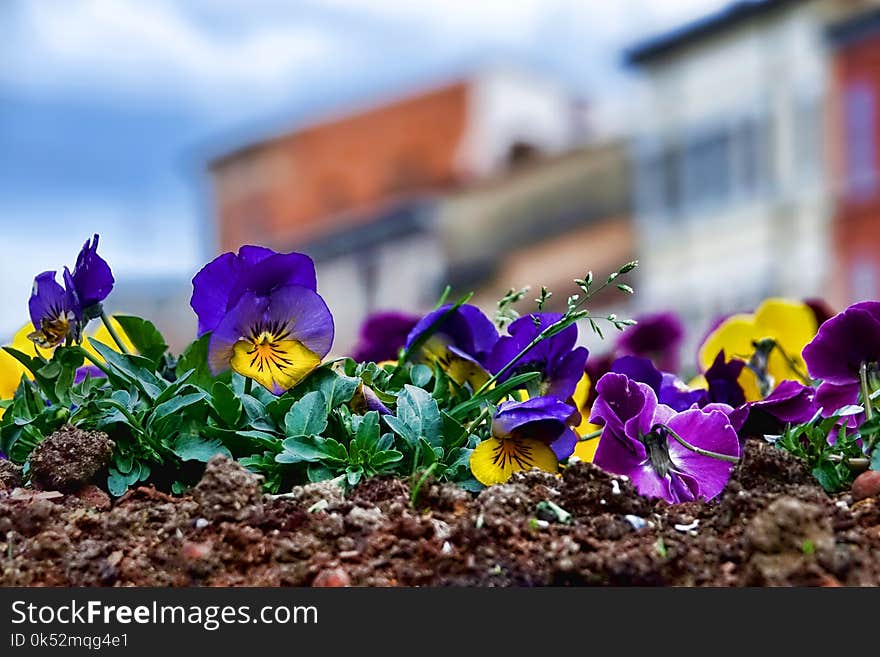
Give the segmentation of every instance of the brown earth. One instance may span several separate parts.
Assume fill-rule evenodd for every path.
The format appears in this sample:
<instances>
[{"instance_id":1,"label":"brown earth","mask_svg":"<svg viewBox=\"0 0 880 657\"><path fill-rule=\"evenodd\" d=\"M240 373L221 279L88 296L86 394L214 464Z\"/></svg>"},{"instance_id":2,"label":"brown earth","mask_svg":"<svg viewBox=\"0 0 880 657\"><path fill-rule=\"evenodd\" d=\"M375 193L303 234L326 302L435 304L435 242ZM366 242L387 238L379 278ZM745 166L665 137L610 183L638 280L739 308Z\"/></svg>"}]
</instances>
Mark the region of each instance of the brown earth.
<instances>
[{"instance_id":1,"label":"brown earth","mask_svg":"<svg viewBox=\"0 0 880 657\"><path fill-rule=\"evenodd\" d=\"M223 458L213 460L190 497L173 497L149 487L137 488L113 503L94 485L71 494L0 489L0 585L111 586L274 585L365 586L704 585L880 585L880 500L873 496L854 503L850 494L829 498L795 458L762 442L751 441L726 490L716 502L673 505L640 498L626 479L606 474L590 464L573 465L560 477L530 472L475 495L450 485L424 485L413 510L406 482L373 478L346 494L332 483L313 484L276 497L261 495L258 478Z\"/></svg>"}]
</instances>

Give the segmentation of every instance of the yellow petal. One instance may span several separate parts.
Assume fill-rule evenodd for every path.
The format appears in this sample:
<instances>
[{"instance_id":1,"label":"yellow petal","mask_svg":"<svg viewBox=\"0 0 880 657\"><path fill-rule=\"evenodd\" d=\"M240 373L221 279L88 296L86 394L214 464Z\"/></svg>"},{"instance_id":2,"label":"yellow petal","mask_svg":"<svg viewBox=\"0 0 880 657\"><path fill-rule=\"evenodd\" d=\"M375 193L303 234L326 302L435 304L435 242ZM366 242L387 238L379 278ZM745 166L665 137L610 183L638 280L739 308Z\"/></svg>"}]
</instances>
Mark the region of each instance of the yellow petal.
<instances>
[{"instance_id":1,"label":"yellow petal","mask_svg":"<svg viewBox=\"0 0 880 657\"><path fill-rule=\"evenodd\" d=\"M481 483L487 486L506 482L514 472L528 470L535 468L552 473L558 472L558 462L554 453L544 442L528 439L505 439L489 438L478 445L470 456L470 467L475 478Z\"/></svg>"},{"instance_id":2,"label":"yellow petal","mask_svg":"<svg viewBox=\"0 0 880 657\"><path fill-rule=\"evenodd\" d=\"M599 444L600 438L596 438L585 441L579 441L576 445L573 454L583 462L592 462ZM602 426L595 424L584 422L577 429L578 436L583 436L601 430Z\"/></svg>"},{"instance_id":3,"label":"yellow petal","mask_svg":"<svg viewBox=\"0 0 880 657\"><path fill-rule=\"evenodd\" d=\"M691 389L701 389L708 390L708 383L704 375L700 374L692 378L688 383L688 387Z\"/></svg>"},{"instance_id":4,"label":"yellow petal","mask_svg":"<svg viewBox=\"0 0 880 657\"><path fill-rule=\"evenodd\" d=\"M15 358L3 350L0 350L0 399L8 399L12 397L19 384L23 373L29 378L33 378L29 371ZM39 349L27 336L33 331L33 327L29 322L16 332L10 346L22 352L32 356L36 355L38 352L47 358L51 358L53 350Z\"/></svg>"},{"instance_id":5,"label":"yellow petal","mask_svg":"<svg viewBox=\"0 0 880 657\"><path fill-rule=\"evenodd\" d=\"M269 390L275 392L287 390L293 387L320 364L321 358L298 341L294 340L267 341L255 343L249 340L239 340L234 346L230 364L233 370L256 381Z\"/></svg>"},{"instance_id":6,"label":"yellow petal","mask_svg":"<svg viewBox=\"0 0 880 657\"><path fill-rule=\"evenodd\" d=\"M801 354L804 348L816 335L818 328L814 312L805 304L784 299L771 298L762 303L755 312L755 322L763 337L771 337L776 341L778 348L771 352L768 364L768 371L778 385L780 381L789 379L800 380L800 373L806 373L807 369Z\"/></svg>"}]
</instances>

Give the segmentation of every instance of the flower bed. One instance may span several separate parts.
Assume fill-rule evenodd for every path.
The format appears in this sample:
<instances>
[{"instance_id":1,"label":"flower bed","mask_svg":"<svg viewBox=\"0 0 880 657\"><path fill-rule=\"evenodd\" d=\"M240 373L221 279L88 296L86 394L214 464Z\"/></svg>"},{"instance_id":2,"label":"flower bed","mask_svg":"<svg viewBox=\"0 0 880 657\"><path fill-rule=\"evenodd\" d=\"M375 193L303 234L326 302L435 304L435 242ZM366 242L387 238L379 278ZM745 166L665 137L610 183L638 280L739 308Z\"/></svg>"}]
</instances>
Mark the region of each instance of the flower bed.
<instances>
[{"instance_id":1,"label":"flower bed","mask_svg":"<svg viewBox=\"0 0 880 657\"><path fill-rule=\"evenodd\" d=\"M817 303L770 298L752 313L721 318L700 344L698 372L686 384L679 371L682 325L666 312L633 320L592 314L588 305L605 288L633 294L624 277L638 265L630 262L598 283L588 272L558 312L550 312L552 293L542 287L533 311L520 315L527 290L510 290L491 319L464 297L452 302L447 291L427 316L379 315L365 325L357 358L327 359L335 339L332 313L318 293L316 272L310 258L251 246L218 257L194 276L192 306L199 318L198 337L181 355L172 355L152 323L133 316L107 316L102 305L115 283L94 237L81 250L74 269L37 275L29 305L31 320L0 362L0 546L8 556L0 568L2 584L114 585L263 584L794 584L879 583L877 494L880 489L880 416L874 409L880 390L880 303L862 302L833 317ZM622 332L605 357L592 356L578 342L579 323L602 336L608 325Z\"/></svg>"}]
</instances>

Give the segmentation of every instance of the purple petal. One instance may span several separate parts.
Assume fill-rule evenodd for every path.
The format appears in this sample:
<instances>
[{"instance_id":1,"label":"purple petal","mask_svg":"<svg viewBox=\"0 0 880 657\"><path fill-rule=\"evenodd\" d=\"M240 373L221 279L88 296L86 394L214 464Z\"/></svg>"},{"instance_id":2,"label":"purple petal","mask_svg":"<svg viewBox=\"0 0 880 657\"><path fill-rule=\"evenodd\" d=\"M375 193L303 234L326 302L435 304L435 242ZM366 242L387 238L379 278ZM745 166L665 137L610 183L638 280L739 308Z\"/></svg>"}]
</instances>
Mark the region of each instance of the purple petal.
<instances>
[{"instance_id":1,"label":"purple petal","mask_svg":"<svg viewBox=\"0 0 880 657\"><path fill-rule=\"evenodd\" d=\"M681 411L689 409L694 405L702 406L707 403L708 395L707 391L703 389L691 389L687 387L685 383L672 374L664 373L662 382L658 396L658 401L670 407L676 411Z\"/></svg>"},{"instance_id":2,"label":"purple petal","mask_svg":"<svg viewBox=\"0 0 880 657\"><path fill-rule=\"evenodd\" d=\"M379 362L387 360L397 360L400 349L404 346L408 334L418 322L418 317L412 315L396 312L383 312L370 315L363 323L360 330L360 338L358 344L353 348L351 357L358 362Z\"/></svg>"},{"instance_id":3,"label":"purple petal","mask_svg":"<svg viewBox=\"0 0 880 657\"><path fill-rule=\"evenodd\" d=\"M75 307L75 302L70 293L56 281L56 271L45 271L35 277L30 298L28 304L30 317L35 330L40 330L43 319L52 319L66 314L70 310L76 314L79 309Z\"/></svg>"},{"instance_id":4,"label":"purple petal","mask_svg":"<svg viewBox=\"0 0 880 657\"><path fill-rule=\"evenodd\" d=\"M252 292L259 296L268 296L273 290L290 285L298 285L316 292L316 278L314 264L308 256L298 253L278 254L266 248L247 245L240 248L238 254L224 253L205 265L193 278L193 293L190 304L199 318L198 335L215 329L225 315L239 300L245 292Z\"/></svg>"},{"instance_id":5,"label":"purple petal","mask_svg":"<svg viewBox=\"0 0 880 657\"><path fill-rule=\"evenodd\" d=\"M657 402L655 393L649 386L629 379L624 375L611 372L602 377L596 385L597 396L592 408L591 422L603 424L608 430L603 432L603 441L607 434L615 437L620 440L637 440L644 434L648 433L653 425Z\"/></svg>"},{"instance_id":6,"label":"purple petal","mask_svg":"<svg viewBox=\"0 0 880 657\"><path fill-rule=\"evenodd\" d=\"M745 363L737 359L733 359L728 362L725 361L725 353L722 349L717 355L712 365L704 374L708 387L708 400L717 403L724 403L736 408L741 407L745 402L744 392L738 380Z\"/></svg>"},{"instance_id":7,"label":"purple petal","mask_svg":"<svg viewBox=\"0 0 880 657\"><path fill-rule=\"evenodd\" d=\"M823 382L816 391L814 400L816 406L822 408L822 417L829 417L833 415L840 409L846 406L859 404L860 384L856 382L840 385L827 382ZM861 423L863 414L847 416L840 421L853 428Z\"/></svg>"},{"instance_id":8,"label":"purple petal","mask_svg":"<svg viewBox=\"0 0 880 657\"><path fill-rule=\"evenodd\" d=\"M576 433L570 428L566 427L560 436L549 445L559 461L566 459L572 455L579 439Z\"/></svg>"},{"instance_id":9,"label":"purple petal","mask_svg":"<svg viewBox=\"0 0 880 657\"><path fill-rule=\"evenodd\" d=\"M93 379L101 378L105 378L105 373L99 367L92 365L88 365L77 368L74 379L74 384L78 384L85 380L87 376Z\"/></svg>"},{"instance_id":10,"label":"purple petal","mask_svg":"<svg viewBox=\"0 0 880 657\"><path fill-rule=\"evenodd\" d=\"M814 397L815 391L812 387L808 387L794 380L785 380L780 383L774 391L763 400L752 402L751 407L756 408L768 413L784 423L800 423L808 421L815 415L817 408Z\"/></svg>"},{"instance_id":11,"label":"purple petal","mask_svg":"<svg viewBox=\"0 0 880 657\"><path fill-rule=\"evenodd\" d=\"M650 359L637 356L623 356L618 358L612 363L610 371L625 375L632 380L646 384L653 389L655 393L659 393L663 379L663 375L656 367Z\"/></svg>"},{"instance_id":12,"label":"purple petal","mask_svg":"<svg viewBox=\"0 0 880 657\"><path fill-rule=\"evenodd\" d=\"M492 433L495 438L507 438L516 433L517 437L528 438L549 442L556 439L564 429L566 421L577 411L574 407L553 397L536 397L523 402L505 402L499 405L492 421Z\"/></svg>"},{"instance_id":13,"label":"purple petal","mask_svg":"<svg viewBox=\"0 0 880 657\"><path fill-rule=\"evenodd\" d=\"M103 301L113 289L114 279L110 268L106 261L97 254L99 236L95 234L92 241L87 241L80 251L71 277L75 293L82 308L87 308Z\"/></svg>"},{"instance_id":14,"label":"purple petal","mask_svg":"<svg viewBox=\"0 0 880 657\"><path fill-rule=\"evenodd\" d=\"M464 304L449 314L435 330L434 335L445 338L448 343L481 364L498 339L498 334L493 323L475 306ZM447 304L430 313L421 319L409 333L405 345L407 349L453 306Z\"/></svg>"},{"instance_id":15,"label":"purple petal","mask_svg":"<svg viewBox=\"0 0 880 657\"><path fill-rule=\"evenodd\" d=\"M679 366L679 353L684 334L684 327L680 319L674 312L659 312L637 317L637 324L626 329L619 336L616 347L619 353L650 358L661 370L676 372Z\"/></svg>"},{"instance_id":16,"label":"purple petal","mask_svg":"<svg viewBox=\"0 0 880 657\"><path fill-rule=\"evenodd\" d=\"M706 412L695 408L675 415L666 422L667 426L692 445L710 451L731 456L740 456L740 447L738 437L726 414L717 410ZM698 482L700 496L707 500L711 500L721 492L729 479L732 468L731 463L697 453L685 447L670 436L668 443L670 457L677 471L691 476Z\"/></svg>"},{"instance_id":17,"label":"purple petal","mask_svg":"<svg viewBox=\"0 0 880 657\"><path fill-rule=\"evenodd\" d=\"M588 354L587 349L582 347L575 349L578 334L576 325L570 326L556 335L537 344L522 357L515 359L534 339L541 332L561 319L563 315L556 313L536 313L516 319L508 328L509 335L498 339L487 361L487 369L493 373L501 372L507 365L516 359L513 365L497 378L501 383L520 371L530 369L543 372L542 391L566 399L572 395L583 373Z\"/></svg>"},{"instance_id":18,"label":"purple petal","mask_svg":"<svg viewBox=\"0 0 880 657\"><path fill-rule=\"evenodd\" d=\"M749 406L745 404L735 408L725 403L713 402L700 407L702 411L707 413L716 410L723 412L728 418L735 431L739 433L749 417Z\"/></svg>"},{"instance_id":19,"label":"purple petal","mask_svg":"<svg viewBox=\"0 0 880 657\"><path fill-rule=\"evenodd\" d=\"M826 321L820 328L816 336L803 350L803 356L811 376L834 384L846 384L857 378L861 362L874 363L880 361L880 302L872 301L854 304L841 313Z\"/></svg>"}]
</instances>

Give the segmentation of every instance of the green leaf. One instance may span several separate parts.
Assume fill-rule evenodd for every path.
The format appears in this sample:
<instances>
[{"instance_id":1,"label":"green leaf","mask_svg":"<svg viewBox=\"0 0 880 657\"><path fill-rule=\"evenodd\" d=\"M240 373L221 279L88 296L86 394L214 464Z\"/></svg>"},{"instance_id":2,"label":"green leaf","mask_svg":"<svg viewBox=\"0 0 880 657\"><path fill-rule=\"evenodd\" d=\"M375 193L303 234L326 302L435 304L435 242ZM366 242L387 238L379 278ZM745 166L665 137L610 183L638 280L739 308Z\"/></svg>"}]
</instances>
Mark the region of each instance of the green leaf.
<instances>
[{"instance_id":1,"label":"green leaf","mask_svg":"<svg viewBox=\"0 0 880 657\"><path fill-rule=\"evenodd\" d=\"M347 460L348 454L344 447L333 439L326 439L314 436L298 436L285 439L282 443L284 451L275 457L275 461L279 463L291 463L321 461L331 461L342 462Z\"/></svg>"},{"instance_id":2,"label":"green leaf","mask_svg":"<svg viewBox=\"0 0 880 657\"><path fill-rule=\"evenodd\" d=\"M194 371L191 382L207 390L210 389L214 378L210 370L207 357L210 334L205 334L188 346L178 361L176 367L176 372L179 377L182 373L192 370Z\"/></svg>"},{"instance_id":3,"label":"green leaf","mask_svg":"<svg viewBox=\"0 0 880 657\"><path fill-rule=\"evenodd\" d=\"M233 428L237 427L244 411L242 403L230 386L222 382L218 381L214 383L211 392L211 404L221 421L229 427Z\"/></svg>"},{"instance_id":4,"label":"green leaf","mask_svg":"<svg viewBox=\"0 0 880 657\"><path fill-rule=\"evenodd\" d=\"M333 478L334 474L331 470L322 464L318 463L310 463L307 469L307 475L309 482L314 483L328 480Z\"/></svg>"},{"instance_id":5,"label":"green leaf","mask_svg":"<svg viewBox=\"0 0 880 657\"><path fill-rule=\"evenodd\" d=\"M318 392L323 393L327 411L325 415L341 404L350 402L361 382L360 378L345 376L327 367L323 367L316 370L296 389L305 393Z\"/></svg>"},{"instance_id":6,"label":"green leaf","mask_svg":"<svg viewBox=\"0 0 880 657\"><path fill-rule=\"evenodd\" d=\"M396 450L385 450L383 451L377 452L370 457L369 465L378 471L386 467L391 464L399 462L403 459L403 454Z\"/></svg>"},{"instance_id":7,"label":"green leaf","mask_svg":"<svg viewBox=\"0 0 880 657\"><path fill-rule=\"evenodd\" d=\"M150 416L148 422L149 426L160 420L171 415L176 414L188 407L200 402L207 397L205 392L198 392L175 397L155 407Z\"/></svg>"},{"instance_id":8,"label":"green leaf","mask_svg":"<svg viewBox=\"0 0 880 657\"><path fill-rule=\"evenodd\" d=\"M328 413L325 396L320 390L308 393L293 405L285 417L285 432L288 437L305 436L317 436L324 432L327 426L327 419Z\"/></svg>"},{"instance_id":9,"label":"green leaf","mask_svg":"<svg viewBox=\"0 0 880 657\"><path fill-rule=\"evenodd\" d=\"M136 384L152 399L156 399L168 384L162 381L151 371L156 365L144 357L133 355L120 354L101 342L92 338L88 340L110 367L125 379Z\"/></svg>"},{"instance_id":10,"label":"green leaf","mask_svg":"<svg viewBox=\"0 0 880 657\"><path fill-rule=\"evenodd\" d=\"M115 497L119 497L125 493L128 487L127 477L114 468L110 467L107 482L109 493Z\"/></svg>"},{"instance_id":11,"label":"green leaf","mask_svg":"<svg viewBox=\"0 0 880 657\"><path fill-rule=\"evenodd\" d=\"M159 330L149 321L132 315L114 315L113 317L121 326L124 332L141 356L156 363L169 348Z\"/></svg>"},{"instance_id":12,"label":"green leaf","mask_svg":"<svg viewBox=\"0 0 880 657\"><path fill-rule=\"evenodd\" d=\"M812 470L813 475L824 489L828 492L836 492L842 487L842 483L834 464L826 461Z\"/></svg>"},{"instance_id":13,"label":"green leaf","mask_svg":"<svg viewBox=\"0 0 880 657\"><path fill-rule=\"evenodd\" d=\"M208 462L214 455L221 454L231 457L230 451L218 439L207 440L195 434L183 434L173 444L172 451L184 461L191 461Z\"/></svg>"},{"instance_id":14,"label":"green leaf","mask_svg":"<svg viewBox=\"0 0 880 657\"><path fill-rule=\"evenodd\" d=\"M401 437L407 444L412 451L418 442L419 436L413 429L402 420L393 415L384 415L383 419L392 431Z\"/></svg>"},{"instance_id":15,"label":"green leaf","mask_svg":"<svg viewBox=\"0 0 880 657\"><path fill-rule=\"evenodd\" d=\"M443 438L442 433L442 420L436 400L427 391L410 385L405 385L403 391L398 397L396 416L411 429L416 436L425 440L433 446L441 446Z\"/></svg>"},{"instance_id":16,"label":"green leaf","mask_svg":"<svg viewBox=\"0 0 880 657\"><path fill-rule=\"evenodd\" d=\"M375 448L380 438L379 413L376 411L369 411L362 419L357 429L355 441L360 448L368 452L372 452Z\"/></svg>"},{"instance_id":17,"label":"green leaf","mask_svg":"<svg viewBox=\"0 0 880 657\"><path fill-rule=\"evenodd\" d=\"M363 469L359 466L352 466L346 469L346 474L347 480L349 485L353 486L357 484L360 480L363 474Z\"/></svg>"},{"instance_id":18,"label":"green leaf","mask_svg":"<svg viewBox=\"0 0 880 657\"><path fill-rule=\"evenodd\" d=\"M423 364L415 364L410 371L410 379L413 385L421 388L425 388L431 380L433 376L431 368Z\"/></svg>"},{"instance_id":19,"label":"green leaf","mask_svg":"<svg viewBox=\"0 0 880 657\"><path fill-rule=\"evenodd\" d=\"M880 446L878 446L873 451L869 467L870 470L880 471Z\"/></svg>"}]
</instances>

